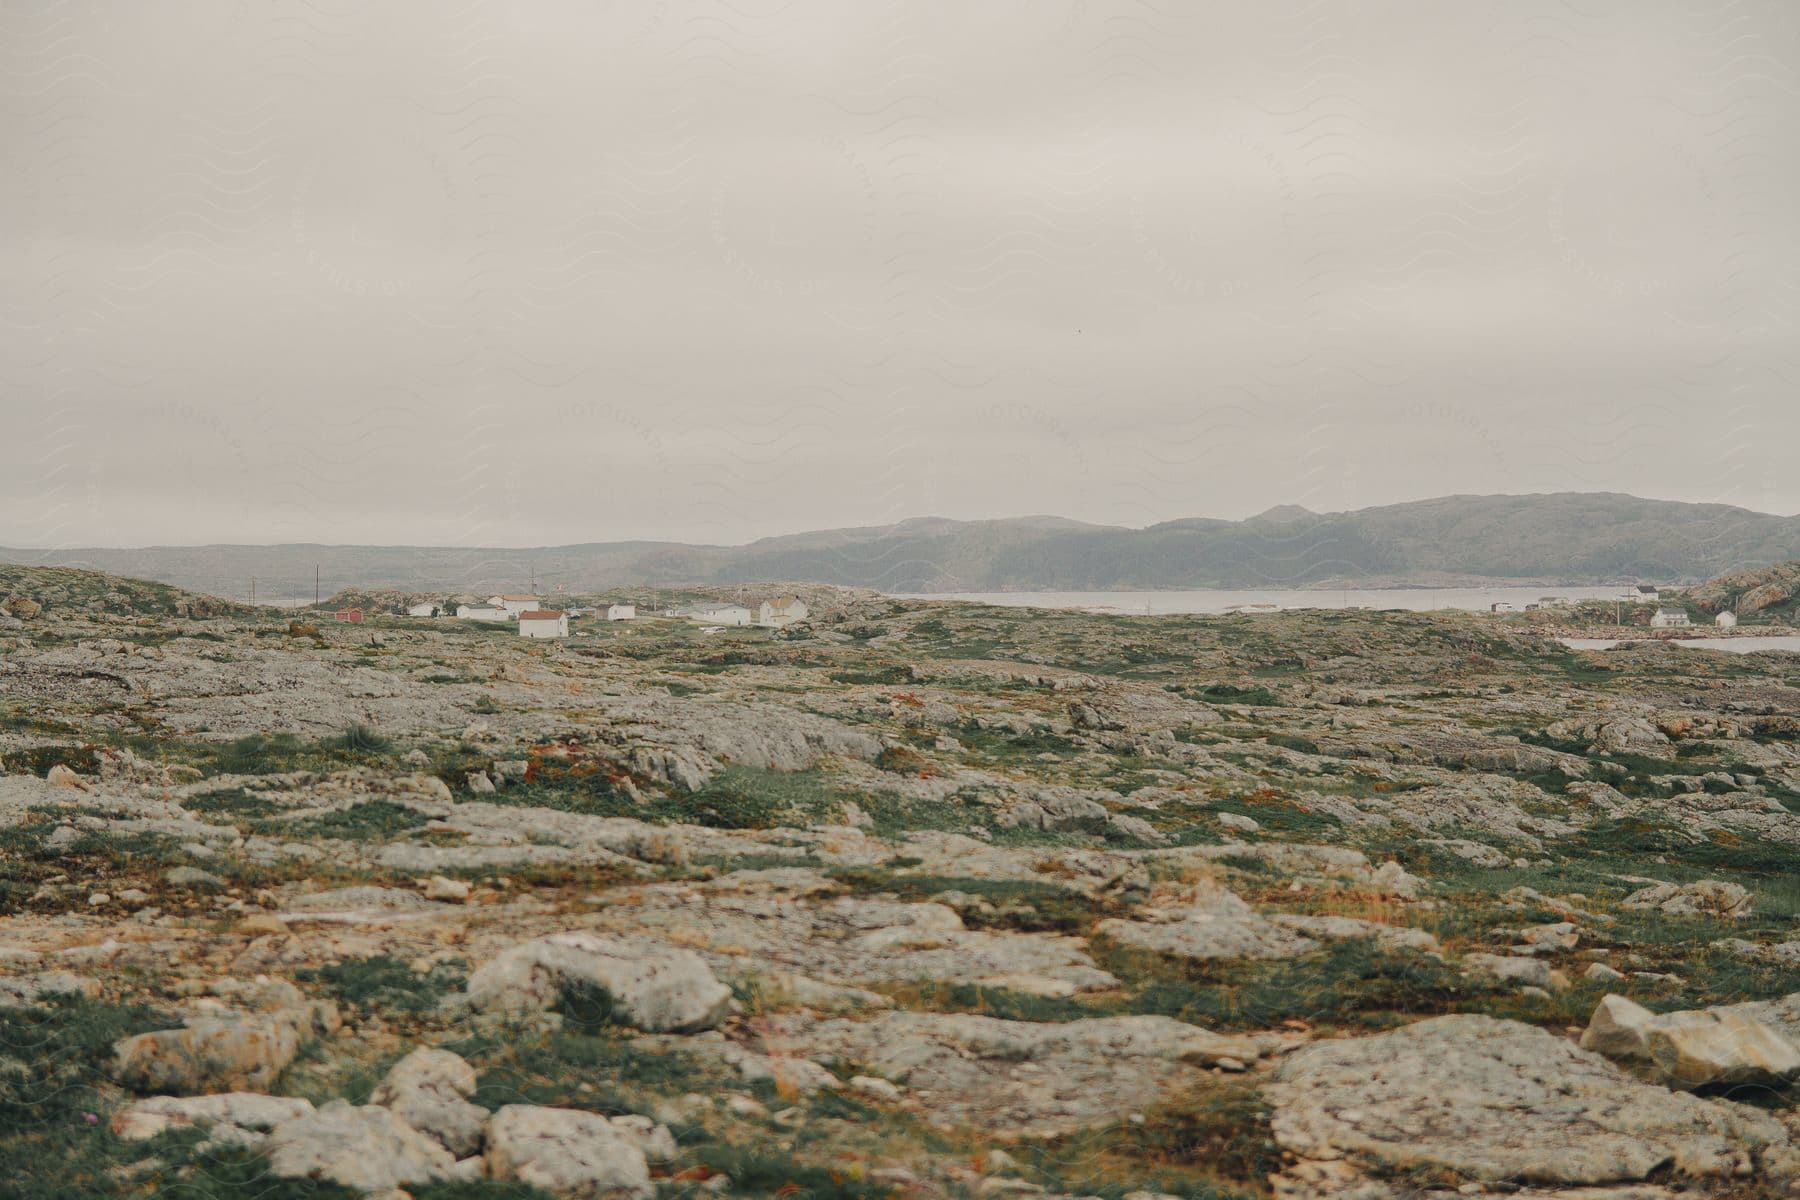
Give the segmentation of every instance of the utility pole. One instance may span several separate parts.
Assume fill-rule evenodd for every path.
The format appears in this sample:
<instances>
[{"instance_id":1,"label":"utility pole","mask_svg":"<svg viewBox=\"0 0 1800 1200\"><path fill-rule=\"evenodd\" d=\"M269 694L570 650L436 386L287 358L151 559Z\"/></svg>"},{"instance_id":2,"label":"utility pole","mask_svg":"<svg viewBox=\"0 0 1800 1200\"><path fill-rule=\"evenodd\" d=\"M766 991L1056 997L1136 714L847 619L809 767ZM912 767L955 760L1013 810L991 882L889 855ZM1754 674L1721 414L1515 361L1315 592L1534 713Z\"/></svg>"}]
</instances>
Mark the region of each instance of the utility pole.
<instances>
[{"instance_id":1,"label":"utility pole","mask_svg":"<svg viewBox=\"0 0 1800 1200\"><path fill-rule=\"evenodd\" d=\"M315 563L315 607L317 607L320 601L319 586L319 566Z\"/></svg>"},{"instance_id":2,"label":"utility pole","mask_svg":"<svg viewBox=\"0 0 1800 1200\"><path fill-rule=\"evenodd\" d=\"M256 580L253 574L250 578L250 603L253 607L256 603Z\"/></svg>"}]
</instances>

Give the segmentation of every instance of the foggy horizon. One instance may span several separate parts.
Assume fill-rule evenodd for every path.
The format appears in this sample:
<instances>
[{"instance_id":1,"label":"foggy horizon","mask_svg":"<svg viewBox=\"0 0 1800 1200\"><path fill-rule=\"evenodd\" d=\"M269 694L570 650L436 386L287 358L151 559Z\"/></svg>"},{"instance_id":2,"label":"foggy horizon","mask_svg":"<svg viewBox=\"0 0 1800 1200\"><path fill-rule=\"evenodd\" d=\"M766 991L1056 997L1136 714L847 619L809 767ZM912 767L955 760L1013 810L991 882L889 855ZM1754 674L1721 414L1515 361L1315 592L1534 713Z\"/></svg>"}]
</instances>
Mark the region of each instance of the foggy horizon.
<instances>
[{"instance_id":1,"label":"foggy horizon","mask_svg":"<svg viewBox=\"0 0 1800 1200\"><path fill-rule=\"evenodd\" d=\"M618 6L559 0L448 13L418 2L363 8L204 1L172 10L81 4L5 14L9 100L0 110L0 377L10 421L0 469L0 545L37 548L292 543L523 547L625 539L730 546L794 532L1025 512L1134 529L1184 517L1242 518L1284 503L1334 513L1445 495L1601 491L1799 513L1796 305L1800 303L1800 10L1776 3L1452 6L1389 0L1348 11L1293 4L1166 11L1126 0L982 4Z\"/></svg>"}]
</instances>

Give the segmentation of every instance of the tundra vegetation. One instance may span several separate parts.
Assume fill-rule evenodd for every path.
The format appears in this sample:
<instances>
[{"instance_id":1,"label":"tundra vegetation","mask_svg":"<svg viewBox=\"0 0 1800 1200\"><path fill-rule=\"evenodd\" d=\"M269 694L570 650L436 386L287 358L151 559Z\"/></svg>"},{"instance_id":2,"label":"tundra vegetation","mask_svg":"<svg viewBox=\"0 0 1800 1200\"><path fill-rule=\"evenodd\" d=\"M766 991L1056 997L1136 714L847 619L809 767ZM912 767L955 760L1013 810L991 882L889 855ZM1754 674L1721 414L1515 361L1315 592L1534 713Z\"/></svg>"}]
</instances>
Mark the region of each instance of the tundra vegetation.
<instances>
[{"instance_id":1,"label":"tundra vegetation","mask_svg":"<svg viewBox=\"0 0 1800 1200\"><path fill-rule=\"evenodd\" d=\"M1779 1196L1800 1188L1800 655L1697 652L1648 641L1605 652L1572 652L1526 624L1482 615L1337 612L1154 618L979 607L812 587L806 625L705 634L678 620L578 621L568 641L532 642L469 623L375 615L354 626L75 571L1 569L0 591L0 1196L419 1197L1060 1196L1372 1200L1490 1194L1580 1200Z\"/></svg>"}]
</instances>

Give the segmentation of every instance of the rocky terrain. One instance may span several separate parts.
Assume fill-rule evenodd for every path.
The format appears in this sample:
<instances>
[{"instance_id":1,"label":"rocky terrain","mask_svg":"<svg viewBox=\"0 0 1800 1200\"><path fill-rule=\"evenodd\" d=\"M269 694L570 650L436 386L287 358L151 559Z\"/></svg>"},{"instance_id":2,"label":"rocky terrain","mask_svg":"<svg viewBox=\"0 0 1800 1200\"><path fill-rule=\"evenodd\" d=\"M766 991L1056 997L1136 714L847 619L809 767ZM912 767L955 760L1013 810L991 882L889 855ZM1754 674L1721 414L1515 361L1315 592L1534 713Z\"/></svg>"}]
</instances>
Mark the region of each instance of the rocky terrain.
<instances>
[{"instance_id":1,"label":"rocky terrain","mask_svg":"<svg viewBox=\"0 0 1800 1200\"><path fill-rule=\"evenodd\" d=\"M505 626L393 618L338 624L42 567L0 577L0 1196L389 1197L1165 1197L1348 1200L1485 1195L1591 1200L1800 1195L1800 655L1728 655L1643 642L1605 653L1572 653L1530 627L1468 614L1300 612L1258 617L1121 618L820 593L808 625L707 635L681 621L579 622L567 642L525 642Z\"/></svg>"}]
</instances>

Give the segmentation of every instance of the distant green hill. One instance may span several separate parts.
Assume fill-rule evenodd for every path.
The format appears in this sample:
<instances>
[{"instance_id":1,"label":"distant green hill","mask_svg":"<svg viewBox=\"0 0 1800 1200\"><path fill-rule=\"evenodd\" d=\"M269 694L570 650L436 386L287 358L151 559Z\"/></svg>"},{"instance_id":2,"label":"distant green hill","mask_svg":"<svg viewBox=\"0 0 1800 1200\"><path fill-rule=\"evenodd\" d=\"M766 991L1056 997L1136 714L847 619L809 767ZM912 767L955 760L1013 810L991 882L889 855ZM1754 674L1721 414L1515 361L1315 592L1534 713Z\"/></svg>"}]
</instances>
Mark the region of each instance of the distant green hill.
<instances>
[{"instance_id":1,"label":"distant green hill","mask_svg":"<svg viewBox=\"0 0 1800 1200\"><path fill-rule=\"evenodd\" d=\"M315 563L324 596L351 586L417 592L470 592L561 585L580 592L630 584L719 584L778 579L873 587L888 591L1113 590L1206 587L1295 587L1324 584L1415 585L1509 581L1576 584L1639 579L1664 583L1701 581L1728 571L1800 558L1800 520L1723 505L1696 505L1600 492L1525 496L1457 496L1328 515L1284 505L1242 522L1187 518L1139 529L1091 525L1049 516L973 522L920 518L889 526L815 531L726 547L636 541L525 549L283 545L0 552L10 560L91 567L233 596L246 596L252 575L263 599L312 600Z\"/></svg>"}]
</instances>

